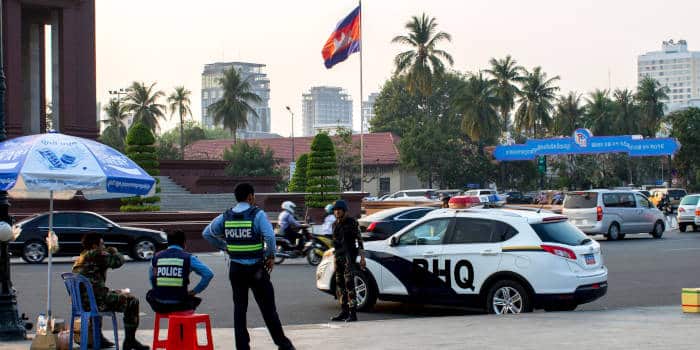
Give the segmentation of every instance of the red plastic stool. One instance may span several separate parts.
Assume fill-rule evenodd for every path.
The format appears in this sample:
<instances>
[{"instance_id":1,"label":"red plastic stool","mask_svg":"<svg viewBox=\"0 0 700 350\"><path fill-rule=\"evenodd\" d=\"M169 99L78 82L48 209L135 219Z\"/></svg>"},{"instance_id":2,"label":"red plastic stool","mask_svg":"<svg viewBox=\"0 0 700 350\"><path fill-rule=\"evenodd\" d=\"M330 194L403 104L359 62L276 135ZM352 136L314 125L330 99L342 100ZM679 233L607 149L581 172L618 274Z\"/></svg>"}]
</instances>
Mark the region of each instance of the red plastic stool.
<instances>
[{"instance_id":1,"label":"red plastic stool","mask_svg":"<svg viewBox=\"0 0 700 350\"><path fill-rule=\"evenodd\" d=\"M165 319L169 321L165 329L169 329L170 323L169 318L176 315L190 315L194 314L194 310L185 311L160 314L162 313L156 313L155 316L154 333L152 347L153 350L162 349L166 349L168 339L160 339L160 325L161 319ZM166 335L168 334L166 331Z\"/></svg>"},{"instance_id":2,"label":"red plastic stool","mask_svg":"<svg viewBox=\"0 0 700 350\"><path fill-rule=\"evenodd\" d=\"M171 315L169 321L167 345L166 350L214 350L213 343L210 318L208 314L193 314L189 315ZM207 345L198 345L197 332L197 325L204 323L206 326Z\"/></svg>"}]
</instances>

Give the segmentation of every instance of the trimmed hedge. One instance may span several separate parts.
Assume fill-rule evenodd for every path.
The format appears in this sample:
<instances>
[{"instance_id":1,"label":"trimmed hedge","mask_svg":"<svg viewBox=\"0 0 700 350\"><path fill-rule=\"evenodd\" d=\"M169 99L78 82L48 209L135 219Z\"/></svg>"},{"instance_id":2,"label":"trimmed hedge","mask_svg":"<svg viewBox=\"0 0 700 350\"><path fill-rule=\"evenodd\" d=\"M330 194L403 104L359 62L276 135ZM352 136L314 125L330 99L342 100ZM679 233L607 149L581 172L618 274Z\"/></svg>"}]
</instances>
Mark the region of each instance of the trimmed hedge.
<instances>
[{"instance_id":1,"label":"trimmed hedge","mask_svg":"<svg viewBox=\"0 0 700 350\"><path fill-rule=\"evenodd\" d=\"M322 208L340 198L334 192L339 192L338 172L337 172L335 148L331 139L326 133L320 133L314 137L311 147L311 151L308 157L308 162L306 176L306 191L308 193L305 198L307 207L318 208Z\"/></svg>"},{"instance_id":2,"label":"trimmed hedge","mask_svg":"<svg viewBox=\"0 0 700 350\"><path fill-rule=\"evenodd\" d=\"M159 163L156 154L156 149L153 145L156 141L155 137L149 128L140 123L135 123L129 130L127 137L127 156L144 169L149 175L154 176L159 175ZM147 197L138 196L121 199L123 204L119 211L126 212L160 211L160 206L154 205L160 201L160 197L157 196ZM160 192L159 182L156 180L156 193Z\"/></svg>"}]
</instances>

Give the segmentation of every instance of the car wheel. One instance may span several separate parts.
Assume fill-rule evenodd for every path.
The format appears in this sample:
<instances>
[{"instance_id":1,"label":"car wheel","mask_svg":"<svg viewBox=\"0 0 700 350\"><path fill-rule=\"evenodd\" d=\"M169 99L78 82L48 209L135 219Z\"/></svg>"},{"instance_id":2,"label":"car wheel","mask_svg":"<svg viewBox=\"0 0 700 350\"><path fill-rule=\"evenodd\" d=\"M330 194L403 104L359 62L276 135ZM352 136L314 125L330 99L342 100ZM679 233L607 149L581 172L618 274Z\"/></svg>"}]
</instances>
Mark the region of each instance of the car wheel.
<instances>
[{"instance_id":1,"label":"car wheel","mask_svg":"<svg viewBox=\"0 0 700 350\"><path fill-rule=\"evenodd\" d=\"M373 280L364 271L357 271L354 275L355 292L357 305L356 306L358 310L365 311L370 311L377 301L378 293Z\"/></svg>"},{"instance_id":2,"label":"car wheel","mask_svg":"<svg viewBox=\"0 0 700 350\"><path fill-rule=\"evenodd\" d=\"M614 241L620 239L620 228L618 224L616 223L612 223L614 224L611 224L608 230L608 232L606 236L608 240Z\"/></svg>"},{"instance_id":3,"label":"car wheel","mask_svg":"<svg viewBox=\"0 0 700 350\"><path fill-rule=\"evenodd\" d=\"M662 236L665 229L664 224L663 222L659 221L657 221L654 226L654 228L651 234L655 239L660 239Z\"/></svg>"},{"instance_id":4,"label":"car wheel","mask_svg":"<svg viewBox=\"0 0 700 350\"><path fill-rule=\"evenodd\" d=\"M47 247L43 242L37 241L31 241L25 243L22 251L22 259L26 262L32 264L36 264L40 263L45 259L48 254Z\"/></svg>"},{"instance_id":5,"label":"car wheel","mask_svg":"<svg viewBox=\"0 0 700 350\"><path fill-rule=\"evenodd\" d=\"M680 224L679 226L679 230L682 232L687 232L688 225L686 224Z\"/></svg>"},{"instance_id":6,"label":"car wheel","mask_svg":"<svg viewBox=\"0 0 700 350\"><path fill-rule=\"evenodd\" d=\"M578 305L574 303L560 303L553 305L549 305L545 307L544 306L544 310L548 312L565 311L572 311L576 309Z\"/></svg>"},{"instance_id":7,"label":"car wheel","mask_svg":"<svg viewBox=\"0 0 700 350\"><path fill-rule=\"evenodd\" d=\"M310 265L314 266L318 266L322 260L322 256L316 253L315 249L313 248L308 251L307 256L307 260Z\"/></svg>"},{"instance_id":8,"label":"car wheel","mask_svg":"<svg viewBox=\"0 0 700 350\"><path fill-rule=\"evenodd\" d=\"M531 312L533 308L530 296L526 289L518 282L511 280L503 280L494 284L489 290L487 297L486 308L488 313L495 314L517 314L525 312Z\"/></svg>"},{"instance_id":9,"label":"car wheel","mask_svg":"<svg viewBox=\"0 0 700 350\"><path fill-rule=\"evenodd\" d=\"M136 260L141 261L146 261L152 259L155 253L156 249L155 242L154 244L151 240L145 239L138 240L134 245L133 244L131 257Z\"/></svg>"}]
</instances>

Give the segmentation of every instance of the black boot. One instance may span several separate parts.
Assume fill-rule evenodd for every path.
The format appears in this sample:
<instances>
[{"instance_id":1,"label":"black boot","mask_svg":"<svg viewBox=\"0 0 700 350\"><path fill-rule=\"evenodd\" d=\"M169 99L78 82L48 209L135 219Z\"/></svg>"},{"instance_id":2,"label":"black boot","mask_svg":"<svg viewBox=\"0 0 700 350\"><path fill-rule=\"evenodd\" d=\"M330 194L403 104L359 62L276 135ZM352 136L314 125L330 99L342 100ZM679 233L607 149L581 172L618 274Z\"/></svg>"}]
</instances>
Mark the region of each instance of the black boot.
<instances>
[{"instance_id":1,"label":"black boot","mask_svg":"<svg viewBox=\"0 0 700 350\"><path fill-rule=\"evenodd\" d=\"M349 314L348 307L345 305L342 306L342 311L336 316L332 318L331 317L331 321L336 321L336 322L340 321L344 321L348 318Z\"/></svg>"},{"instance_id":2,"label":"black boot","mask_svg":"<svg viewBox=\"0 0 700 350\"><path fill-rule=\"evenodd\" d=\"M115 346L115 344L111 341L106 338L102 332L100 332L101 339L100 344L100 348L102 349L111 348Z\"/></svg>"},{"instance_id":3,"label":"black boot","mask_svg":"<svg viewBox=\"0 0 700 350\"><path fill-rule=\"evenodd\" d=\"M138 342L135 336L136 328L129 327L125 327L125 338L122 349L125 350L148 350L151 348Z\"/></svg>"},{"instance_id":4,"label":"black boot","mask_svg":"<svg viewBox=\"0 0 700 350\"><path fill-rule=\"evenodd\" d=\"M348 322L355 322L357 321L356 308L355 309L354 307L349 309L349 312L348 316L345 321Z\"/></svg>"}]
</instances>

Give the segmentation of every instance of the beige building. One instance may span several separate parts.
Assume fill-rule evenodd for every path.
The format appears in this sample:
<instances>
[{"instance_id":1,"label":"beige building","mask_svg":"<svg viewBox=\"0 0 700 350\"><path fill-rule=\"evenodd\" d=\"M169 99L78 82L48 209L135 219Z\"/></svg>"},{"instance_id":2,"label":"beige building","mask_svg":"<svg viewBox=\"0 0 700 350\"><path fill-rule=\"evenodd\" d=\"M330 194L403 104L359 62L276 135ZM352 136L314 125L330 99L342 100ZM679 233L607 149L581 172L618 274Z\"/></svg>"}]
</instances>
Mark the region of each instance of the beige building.
<instances>
[{"instance_id":1,"label":"beige building","mask_svg":"<svg viewBox=\"0 0 700 350\"><path fill-rule=\"evenodd\" d=\"M365 174L365 191L374 196L380 196L385 194L407 189L422 188L423 185L414 171L402 169L399 164L398 137L391 133L384 132L380 133L369 133L364 135L365 152L364 156ZM256 143L264 147L270 147L278 160L280 167L288 168L292 159L292 141L294 144L295 160L301 155L310 151L310 147L313 137L303 137L291 138L280 137L276 138L242 140L251 143ZM233 144L233 140L200 140L188 146L185 151L185 159L212 159L221 160L225 149L230 148ZM353 184L353 190L360 191L360 174L356 174L356 180ZM360 134L352 135L353 144L360 145Z\"/></svg>"}]
</instances>

